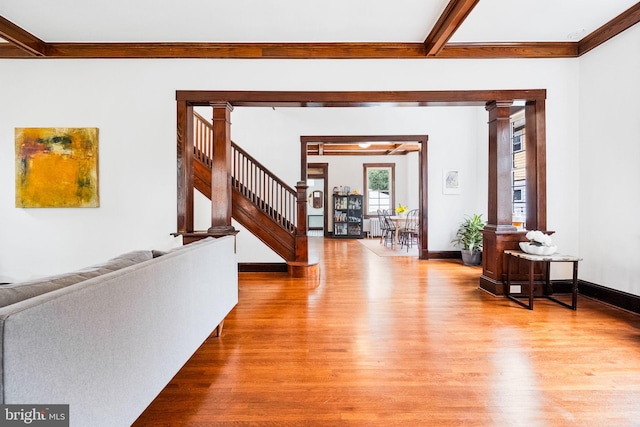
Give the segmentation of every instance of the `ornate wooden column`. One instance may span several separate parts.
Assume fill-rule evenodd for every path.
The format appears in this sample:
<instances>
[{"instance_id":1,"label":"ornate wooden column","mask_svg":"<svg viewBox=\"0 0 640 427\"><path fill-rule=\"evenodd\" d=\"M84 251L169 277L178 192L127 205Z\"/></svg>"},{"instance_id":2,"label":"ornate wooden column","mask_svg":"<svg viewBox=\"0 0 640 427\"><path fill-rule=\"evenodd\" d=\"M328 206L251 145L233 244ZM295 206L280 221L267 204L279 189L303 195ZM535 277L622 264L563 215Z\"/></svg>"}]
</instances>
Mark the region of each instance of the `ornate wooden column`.
<instances>
[{"instance_id":1,"label":"ornate wooden column","mask_svg":"<svg viewBox=\"0 0 640 427\"><path fill-rule=\"evenodd\" d=\"M509 114L511 102L494 101L486 104L489 115L489 193L488 222L483 233L483 273L480 280L480 287L495 294L504 294L503 281L506 273L504 250L519 250L519 241L526 241L526 231L518 231L511 224L511 148ZM546 230L546 150L545 99L528 100L525 105L526 147L526 229ZM516 280L523 274L523 266L518 264L514 270ZM535 281L543 280L541 269L537 268L535 274ZM538 286L533 293L537 295L542 293L542 289Z\"/></svg>"},{"instance_id":2,"label":"ornate wooden column","mask_svg":"<svg viewBox=\"0 0 640 427\"><path fill-rule=\"evenodd\" d=\"M526 189L525 193L527 206L526 211L526 227L530 230L546 230L547 226L546 207L546 146L545 101L540 99L535 101L528 101L525 105L525 115L526 137L525 141L526 157Z\"/></svg>"},{"instance_id":3,"label":"ornate wooden column","mask_svg":"<svg viewBox=\"0 0 640 427\"><path fill-rule=\"evenodd\" d=\"M213 108L213 118L212 116L213 129L212 138L213 150L211 181L211 200L212 204L211 217L211 227L207 230L208 234L219 236L236 233L235 228L231 225L232 209L231 178L230 174L231 164L231 121L230 119L233 108L229 103L221 103L219 104L210 104Z\"/></svg>"},{"instance_id":4,"label":"ornate wooden column","mask_svg":"<svg viewBox=\"0 0 640 427\"><path fill-rule=\"evenodd\" d=\"M296 215L297 219L297 223L295 239L295 245L296 261L301 262L308 262L308 248L307 225L307 192L308 186L305 181L300 181L296 184L297 198Z\"/></svg>"},{"instance_id":5,"label":"ornate wooden column","mask_svg":"<svg viewBox=\"0 0 640 427\"><path fill-rule=\"evenodd\" d=\"M185 101L178 101L177 106L177 217L177 233L194 232L194 218L193 205L194 201L193 168L193 149L194 145L193 138L193 106Z\"/></svg>"},{"instance_id":6,"label":"ornate wooden column","mask_svg":"<svg viewBox=\"0 0 640 427\"><path fill-rule=\"evenodd\" d=\"M481 287L495 294L503 294L502 276L503 272L503 250L508 249L515 249L519 240L516 227L512 226L512 214L511 175L512 171L510 125L510 108L513 103L513 100L487 102L486 108L489 113L489 121L488 214L487 223L483 232L483 271L480 281Z\"/></svg>"}]
</instances>

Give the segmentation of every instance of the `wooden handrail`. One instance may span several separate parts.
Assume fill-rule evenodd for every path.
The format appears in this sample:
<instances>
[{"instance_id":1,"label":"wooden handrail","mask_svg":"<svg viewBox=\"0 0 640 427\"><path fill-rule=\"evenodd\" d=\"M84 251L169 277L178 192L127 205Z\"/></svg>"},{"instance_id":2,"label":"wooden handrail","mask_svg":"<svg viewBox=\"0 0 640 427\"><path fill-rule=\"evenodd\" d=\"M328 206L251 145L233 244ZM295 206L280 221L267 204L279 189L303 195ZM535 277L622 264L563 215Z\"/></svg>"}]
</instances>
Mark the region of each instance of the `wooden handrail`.
<instances>
[{"instance_id":1,"label":"wooden handrail","mask_svg":"<svg viewBox=\"0 0 640 427\"><path fill-rule=\"evenodd\" d=\"M297 190L286 184L259 162L236 144L231 142L231 178L232 186L278 224L292 234L296 234L297 216ZM194 156L210 168L212 164L212 125L199 114L194 112Z\"/></svg>"}]
</instances>

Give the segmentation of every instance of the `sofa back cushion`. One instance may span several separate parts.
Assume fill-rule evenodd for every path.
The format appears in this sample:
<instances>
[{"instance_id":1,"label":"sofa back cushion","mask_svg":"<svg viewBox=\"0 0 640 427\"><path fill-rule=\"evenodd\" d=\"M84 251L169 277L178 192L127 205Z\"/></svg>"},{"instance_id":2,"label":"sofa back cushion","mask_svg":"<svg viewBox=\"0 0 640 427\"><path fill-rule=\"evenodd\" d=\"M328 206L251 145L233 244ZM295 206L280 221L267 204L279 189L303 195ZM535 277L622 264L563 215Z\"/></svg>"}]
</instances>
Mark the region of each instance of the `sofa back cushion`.
<instances>
[{"instance_id":1,"label":"sofa back cushion","mask_svg":"<svg viewBox=\"0 0 640 427\"><path fill-rule=\"evenodd\" d=\"M38 279L24 282L0 286L0 307L2 307L71 285L139 263L153 258L151 251L132 251L111 259L104 263L73 272Z\"/></svg>"}]
</instances>

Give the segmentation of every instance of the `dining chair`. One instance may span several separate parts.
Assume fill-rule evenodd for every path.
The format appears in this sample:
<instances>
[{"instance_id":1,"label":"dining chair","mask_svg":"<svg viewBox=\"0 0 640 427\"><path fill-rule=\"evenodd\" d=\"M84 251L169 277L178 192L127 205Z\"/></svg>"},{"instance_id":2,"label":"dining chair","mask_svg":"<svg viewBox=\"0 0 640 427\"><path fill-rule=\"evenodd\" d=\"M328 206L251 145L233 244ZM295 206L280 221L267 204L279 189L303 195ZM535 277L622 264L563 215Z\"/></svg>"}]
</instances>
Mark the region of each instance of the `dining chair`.
<instances>
[{"instance_id":1,"label":"dining chair","mask_svg":"<svg viewBox=\"0 0 640 427\"><path fill-rule=\"evenodd\" d=\"M389 231L388 225L383 212L382 210L378 209L377 212L379 222L381 231L380 242L380 244L384 243L386 247Z\"/></svg>"},{"instance_id":2,"label":"dining chair","mask_svg":"<svg viewBox=\"0 0 640 427\"><path fill-rule=\"evenodd\" d=\"M398 236L399 244L401 248L406 245L408 251L412 247L414 243L418 246L419 228L419 209L413 209L408 212L406 218L404 226L398 230Z\"/></svg>"},{"instance_id":3,"label":"dining chair","mask_svg":"<svg viewBox=\"0 0 640 427\"><path fill-rule=\"evenodd\" d=\"M396 224L392 219L391 221L390 215L388 210L382 210L382 214L386 229L386 234L385 232L384 241L386 247L389 242L392 248L395 245L396 233Z\"/></svg>"}]
</instances>

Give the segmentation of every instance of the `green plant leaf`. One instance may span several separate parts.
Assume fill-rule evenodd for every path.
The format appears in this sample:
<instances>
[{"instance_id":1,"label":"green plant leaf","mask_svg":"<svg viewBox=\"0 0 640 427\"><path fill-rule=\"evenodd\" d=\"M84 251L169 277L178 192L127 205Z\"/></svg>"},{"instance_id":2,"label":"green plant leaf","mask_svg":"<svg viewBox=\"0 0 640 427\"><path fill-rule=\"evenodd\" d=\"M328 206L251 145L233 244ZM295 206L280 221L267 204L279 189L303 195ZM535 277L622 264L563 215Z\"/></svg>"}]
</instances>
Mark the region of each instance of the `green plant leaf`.
<instances>
[{"instance_id":1,"label":"green plant leaf","mask_svg":"<svg viewBox=\"0 0 640 427\"><path fill-rule=\"evenodd\" d=\"M472 251L477 250L482 251L483 237L481 231L484 228L485 224L481 214L474 214L470 216L468 214L460 225L456 233L456 237L451 242L463 249Z\"/></svg>"}]
</instances>

